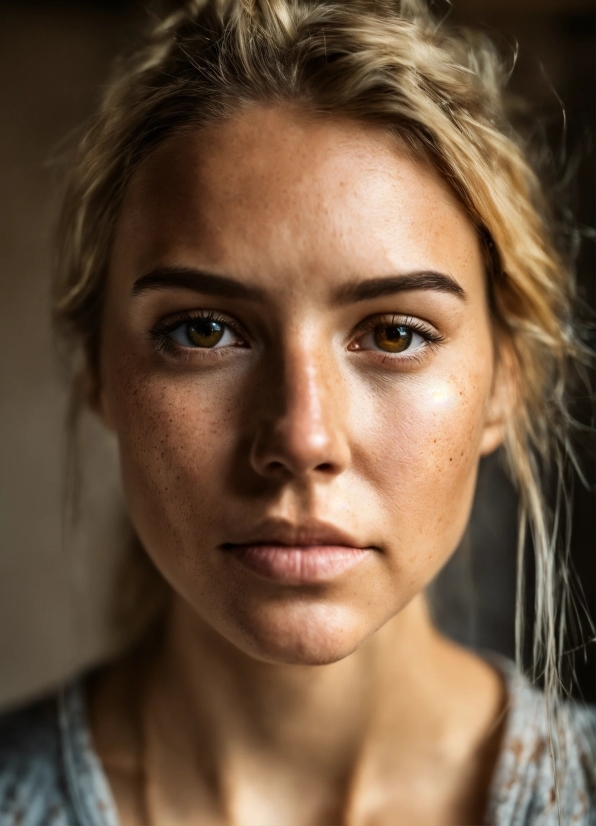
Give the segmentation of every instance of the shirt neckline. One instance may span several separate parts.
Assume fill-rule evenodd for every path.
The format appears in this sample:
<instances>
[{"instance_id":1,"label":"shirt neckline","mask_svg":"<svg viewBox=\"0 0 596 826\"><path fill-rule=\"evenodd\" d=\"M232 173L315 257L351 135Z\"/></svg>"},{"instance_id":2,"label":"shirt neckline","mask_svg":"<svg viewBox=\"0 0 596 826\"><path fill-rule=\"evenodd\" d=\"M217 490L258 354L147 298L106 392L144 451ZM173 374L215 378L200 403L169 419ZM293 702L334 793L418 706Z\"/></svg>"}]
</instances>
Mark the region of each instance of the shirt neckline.
<instances>
[{"instance_id":1,"label":"shirt neckline","mask_svg":"<svg viewBox=\"0 0 596 826\"><path fill-rule=\"evenodd\" d=\"M58 712L62 754L67 786L70 794L70 801L77 818L77 826L121 826L114 798L107 778L98 755L93 747L88 719L83 676L74 680L62 690L59 696L59 705Z\"/></svg>"}]
</instances>

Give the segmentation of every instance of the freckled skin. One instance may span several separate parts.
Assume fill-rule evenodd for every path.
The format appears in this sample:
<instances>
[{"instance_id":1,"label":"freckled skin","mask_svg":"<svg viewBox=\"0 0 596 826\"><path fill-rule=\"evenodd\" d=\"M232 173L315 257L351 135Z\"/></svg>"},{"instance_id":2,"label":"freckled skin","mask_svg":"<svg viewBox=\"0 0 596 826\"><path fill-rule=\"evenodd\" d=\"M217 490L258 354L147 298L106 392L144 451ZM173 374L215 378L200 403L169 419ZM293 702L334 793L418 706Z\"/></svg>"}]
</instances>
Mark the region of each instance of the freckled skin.
<instances>
[{"instance_id":1,"label":"freckled skin","mask_svg":"<svg viewBox=\"0 0 596 826\"><path fill-rule=\"evenodd\" d=\"M501 437L501 420L493 404L494 357L480 249L474 229L454 197L432 169L412 159L388 135L350 122L313 120L289 111L253 107L225 124L170 140L136 173L126 195L112 249L103 327L100 382L102 414L118 436L125 490L134 524L150 556L174 589L206 623L246 653L269 662L326 663L345 657L421 592L455 548L468 520L480 455L494 449ZM313 517L335 524L378 552L338 579L317 587L289 588L261 580L234 564L218 548L225 542L237 542L265 516L296 522ZM178 360L157 351L148 331L167 314L207 308L235 318L252 336L251 344ZM416 360L399 364L374 351L348 349L358 323L376 314L399 314L428 322L443 338ZM133 280L158 265L194 267L259 286L267 297L260 303L204 296L180 289L131 296ZM416 290L339 307L331 301L334 290L346 282L418 270L434 270L451 275L466 292L466 301L446 292Z\"/></svg>"}]
</instances>

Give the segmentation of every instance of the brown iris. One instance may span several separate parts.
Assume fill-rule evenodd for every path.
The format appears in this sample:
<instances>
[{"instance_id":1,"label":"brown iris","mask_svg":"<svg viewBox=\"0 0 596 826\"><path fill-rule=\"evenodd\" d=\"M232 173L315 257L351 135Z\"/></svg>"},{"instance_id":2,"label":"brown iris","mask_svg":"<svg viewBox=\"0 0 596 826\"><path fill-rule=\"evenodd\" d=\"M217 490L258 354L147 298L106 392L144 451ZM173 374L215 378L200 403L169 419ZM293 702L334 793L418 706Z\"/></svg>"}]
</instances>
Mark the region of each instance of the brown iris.
<instances>
[{"instance_id":1,"label":"brown iris","mask_svg":"<svg viewBox=\"0 0 596 826\"><path fill-rule=\"evenodd\" d=\"M412 339L412 330L406 326L400 325L391 325L393 326L379 327L374 330L374 338L375 342L379 347L387 352L394 353L398 353L404 351L410 346Z\"/></svg>"},{"instance_id":2,"label":"brown iris","mask_svg":"<svg viewBox=\"0 0 596 826\"><path fill-rule=\"evenodd\" d=\"M208 318L199 318L187 323L187 332L188 338L195 346L203 348L210 348L215 346L222 339L225 329L224 325Z\"/></svg>"}]
</instances>

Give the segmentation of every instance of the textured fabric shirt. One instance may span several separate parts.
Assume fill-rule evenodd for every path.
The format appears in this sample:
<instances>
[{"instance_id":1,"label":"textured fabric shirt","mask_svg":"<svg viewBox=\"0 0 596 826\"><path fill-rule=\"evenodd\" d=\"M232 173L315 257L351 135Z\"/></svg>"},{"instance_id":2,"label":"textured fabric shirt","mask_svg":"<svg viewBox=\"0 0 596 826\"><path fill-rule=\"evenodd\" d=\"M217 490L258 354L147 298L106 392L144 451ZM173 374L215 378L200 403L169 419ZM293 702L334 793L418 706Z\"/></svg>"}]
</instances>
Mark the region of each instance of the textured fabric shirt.
<instances>
[{"instance_id":1,"label":"textured fabric shirt","mask_svg":"<svg viewBox=\"0 0 596 826\"><path fill-rule=\"evenodd\" d=\"M76 680L51 697L0 717L0 826L119 826L119 819L107 780L93 747L86 716L83 682ZM563 762L559 775L557 796L549 748L547 707L542 695L507 665L503 669L508 683L509 707L501 749L492 781L485 823L491 826L596 826L596 708L569 703L564 706L560 723L560 746Z\"/></svg>"}]
</instances>

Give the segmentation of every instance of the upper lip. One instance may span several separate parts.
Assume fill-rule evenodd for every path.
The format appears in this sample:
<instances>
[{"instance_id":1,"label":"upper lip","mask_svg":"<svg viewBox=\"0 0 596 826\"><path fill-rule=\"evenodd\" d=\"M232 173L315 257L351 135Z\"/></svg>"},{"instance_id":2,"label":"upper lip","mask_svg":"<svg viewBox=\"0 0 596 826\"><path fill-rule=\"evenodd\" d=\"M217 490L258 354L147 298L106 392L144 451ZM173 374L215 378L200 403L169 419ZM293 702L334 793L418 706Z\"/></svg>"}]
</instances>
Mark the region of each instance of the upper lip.
<instances>
[{"instance_id":1,"label":"upper lip","mask_svg":"<svg viewBox=\"0 0 596 826\"><path fill-rule=\"evenodd\" d=\"M296 524L284 521L272 520L267 520L246 533L239 539L224 543L223 547L250 545L271 545L300 546L343 546L355 548L366 548L371 546L362 543L352 536L333 525L329 523L310 520Z\"/></svg>"}]
</instances>

